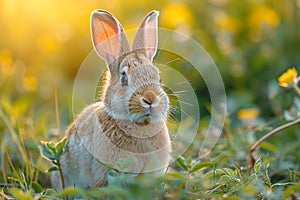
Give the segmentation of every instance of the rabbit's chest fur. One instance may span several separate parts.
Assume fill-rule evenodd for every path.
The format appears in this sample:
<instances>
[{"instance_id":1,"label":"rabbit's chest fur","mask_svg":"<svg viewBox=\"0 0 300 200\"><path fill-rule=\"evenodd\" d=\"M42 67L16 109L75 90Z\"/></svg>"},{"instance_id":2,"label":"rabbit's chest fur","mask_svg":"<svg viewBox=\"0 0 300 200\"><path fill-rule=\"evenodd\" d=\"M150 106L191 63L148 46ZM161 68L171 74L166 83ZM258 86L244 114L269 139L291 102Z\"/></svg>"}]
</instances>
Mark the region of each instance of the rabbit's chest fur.
<instances>
[{"instance_id":1,"label":"rabbit's chest fur","mask_svg":"<svg viewBox=\"0 0 300 200\"><path fill-rule=\"evenodd\" d=\"M127 169L121 169L129 172L140 173L152 171L166 168L169 161L169 154L171 151L169 135L165 123L152 124L140 126L128 121L116 121L105 112L102 103L98 102L87 107L78 117L70 127L67 132L68 136L68 141L65 153L61 161L63 170L66 177L66 182L71 185L92 186L92 187L102 185L106 183L106 175L109 170L108 165L116 166L120 160L134 159L132 163Z\"/></svg>"}]
</instances>

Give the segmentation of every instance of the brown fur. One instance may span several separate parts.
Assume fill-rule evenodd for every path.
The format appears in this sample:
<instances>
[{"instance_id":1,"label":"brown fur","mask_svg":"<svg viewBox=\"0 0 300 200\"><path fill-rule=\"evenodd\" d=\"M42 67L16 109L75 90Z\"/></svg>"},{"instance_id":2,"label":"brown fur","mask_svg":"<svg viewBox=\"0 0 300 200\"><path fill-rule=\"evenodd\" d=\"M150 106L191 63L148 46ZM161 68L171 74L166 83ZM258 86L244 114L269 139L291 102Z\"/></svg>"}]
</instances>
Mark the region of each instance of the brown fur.
<instances>
[{"instance_id":1,"label":"brown fur","mask_svg":"<svg viewBox=\"0 0 300 200\"><path fill-rule=\"evenodd\" d=\"M91 18L92 36L95 49L101 58L106 61L109 69L106 76L101 101L87 106L78 116L65 133L68 138L65 152L61 158L61 164L66 186L100 187L107 184L106 174L112 168L138 174L166 169L170 160L171 144L166 122L169 105L168 97L161 88L159 81L159 70L151 62L156 51L157 40L156 33L158 12L150 12L142 22L133 42L131 50L121 25L112 15L105 11L94 11ZM62 188L60 174L56 171L52 175L51 179L54 186L59 192ZM120 160L133 160L125 169L118 168ZM128 79L127 85L120 84L121 78L125 74Z\"/></svg>"},{"instance_id":2,"label":"brown fur","mask_svg":"<svg viewBox=\"0 0 300 200\"><path fill-rule=\"evenodd\" d=\"M166 126L162 123L154 124L150 124L146 126L140 126L132 122L126 121L119 121L112 118L104 111L103 104L99 102L88 107L82 112L68 130L68 140L66 150L61 159L61 164L63 169L63 173L65 177L66 186L78 185L87 186L106 185L106 175L109 170L108 165L117 164L119 160L123 159L125 160L135 156L141 161L137 164L133 163L127 171L133 171L137 173L140 171L146 170L150 161L155 159L156 161L166 160L153 168L160 169L168 164L170 148L169 137ZM61 190L60 178L58 172L54 172L52 176L52 182L58 190ZM83 181L81 177L87 177ZM87 125L88 121L91 125ZM94 123L97 121L101 123Z\"/></svg>"}]
</instances>

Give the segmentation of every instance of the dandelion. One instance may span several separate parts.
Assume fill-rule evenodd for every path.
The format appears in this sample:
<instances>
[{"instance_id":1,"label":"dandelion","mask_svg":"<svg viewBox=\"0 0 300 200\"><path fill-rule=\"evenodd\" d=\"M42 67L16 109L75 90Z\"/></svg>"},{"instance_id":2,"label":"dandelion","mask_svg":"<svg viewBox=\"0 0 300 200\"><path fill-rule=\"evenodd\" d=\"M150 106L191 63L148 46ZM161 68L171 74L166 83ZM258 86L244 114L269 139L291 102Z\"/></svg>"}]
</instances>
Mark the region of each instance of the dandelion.
<instances>
[{"instance_id":1,"label":"dandelion","mask_svg":"<svg viewBox=\"0 0 300 200\"><path fill-rule=\"evenodd\" d=\"M297 70L295 68L291 68L278 77L278 84L282 87L289 88L293 88L300 97L300 90L298 86L299 78L298 76L297 78Z\"/></svg>"},{"instance_id":2,"label":"dandelion","mask_svg":"<svg viewBox=\"0 0 300 200\"><path fill-rule=\"evenodd\" d=\"M237 117L242 120L248 120L255 119L259 114L259 110L255 108L243 108L245 109L240 109L237 114Z\"/></svg>"},{"instance_id":3,"label":"dandelion","mask_svg":"<svg viewBox=\"0 0 300 200\"><path fill-rule=\"evenodd\" d=\"M278 78L278 82L281 87L289 88L298 83L297 72L295 68L291 68L289 69L280 76Z\"/></svg>"}]
</instances>

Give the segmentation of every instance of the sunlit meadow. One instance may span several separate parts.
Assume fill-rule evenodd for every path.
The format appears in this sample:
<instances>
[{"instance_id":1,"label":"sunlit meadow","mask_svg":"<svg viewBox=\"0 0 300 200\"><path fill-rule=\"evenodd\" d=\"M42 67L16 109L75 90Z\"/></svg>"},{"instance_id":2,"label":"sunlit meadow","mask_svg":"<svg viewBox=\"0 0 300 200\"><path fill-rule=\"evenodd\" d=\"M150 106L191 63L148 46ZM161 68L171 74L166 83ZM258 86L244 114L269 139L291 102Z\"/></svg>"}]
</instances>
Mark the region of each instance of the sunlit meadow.
<instances>
[{"instance_id":1,"label":"sunlit meadow","mask_svg":"<svg viewBox=\"0 0 300 200\"><path fill-rule=\"evenodd\" d=\"M58 199L73 195L79 198L90 199L264 199L300 199L300 134L299 130L300 94L298 85L300 69L300 0L275 0L204 0L153 1L139 0L128 1L116 0L111 1L47 0L0 0L0 173L0 199ZM170 166L167 173L161 177L153 178L146 175L135 178L124 173L111 170L109 174L109 184L102 188L66 188L60 194L51 186L49 169L55 170L53 163L41 156L41 149L47 148L44 141L50 141L52 146L63 138L64 132L73 119L72 102L72 91L76 73L83 61L92 49L90 33L90 12L96 9L104 9L114 14L121 22L126 30L134 29L146 13L154 9L160 11L159 26L184 33L202 45L216 63L224 81L227 97L227 107L226 120L221 137L212 150L199 151L210 117L210 96L204 81L189 70L189 63L178 60L172 55L162 53L157 59L175 68L185 71L197 95L201 117L196 138L187 151ZM176 129L176 123L170 123L170 128Z\"/></svg>"}]
</instances>

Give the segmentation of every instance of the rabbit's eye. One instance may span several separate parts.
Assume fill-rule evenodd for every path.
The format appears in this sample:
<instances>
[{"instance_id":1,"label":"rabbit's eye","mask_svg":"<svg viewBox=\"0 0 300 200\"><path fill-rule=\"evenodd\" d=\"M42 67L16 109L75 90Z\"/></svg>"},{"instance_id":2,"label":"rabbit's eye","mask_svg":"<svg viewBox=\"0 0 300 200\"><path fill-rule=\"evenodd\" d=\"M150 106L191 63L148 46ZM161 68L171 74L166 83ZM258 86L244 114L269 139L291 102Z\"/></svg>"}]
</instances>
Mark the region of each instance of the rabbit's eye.
<instances>
[{"instance_id":1,"label":"rabbit's eye","mask_svg":"<svg viewBox=\"0 0 300 200\"><path fill-rule=\"evenodd\" d=\"M128 86L128 77L126 73L124 72L122 72L121 82L122 86Z\"/></svg>"}]
</instances>

